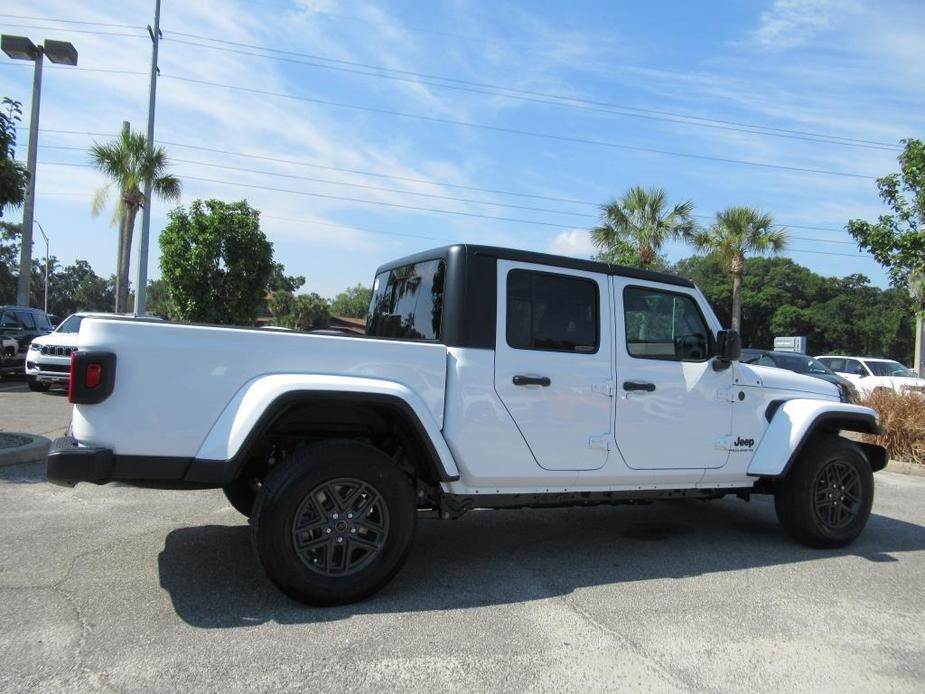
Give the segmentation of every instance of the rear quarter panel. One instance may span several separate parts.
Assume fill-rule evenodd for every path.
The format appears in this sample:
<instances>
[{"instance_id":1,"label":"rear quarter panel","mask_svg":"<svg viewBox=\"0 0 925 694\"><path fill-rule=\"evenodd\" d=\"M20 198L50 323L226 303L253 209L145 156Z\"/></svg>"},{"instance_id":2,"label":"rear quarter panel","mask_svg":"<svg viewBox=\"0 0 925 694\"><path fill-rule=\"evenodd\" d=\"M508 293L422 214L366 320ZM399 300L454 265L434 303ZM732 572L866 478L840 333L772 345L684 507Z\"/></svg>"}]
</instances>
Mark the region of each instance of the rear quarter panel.
<instances>
[{"instance_id":1,"label":"rear quarter panel","mask_svg":"<svg viewBox=\"0 0 925 694\"><path fill-rule=\"evenodd\" d=\"M117 353L115 388L111 396L100 404L74 406L72 430L79 443L112 448L116 454L193 457L223 410L245 384L258 376L277 374L321 374L369 377L397 382L416 392L437 422L442 427L446 371L446 348L440 344L318 335L211 326L90 319L82 324L78 343L81 350L107 350Z\"/></svg>"}]
</instances>

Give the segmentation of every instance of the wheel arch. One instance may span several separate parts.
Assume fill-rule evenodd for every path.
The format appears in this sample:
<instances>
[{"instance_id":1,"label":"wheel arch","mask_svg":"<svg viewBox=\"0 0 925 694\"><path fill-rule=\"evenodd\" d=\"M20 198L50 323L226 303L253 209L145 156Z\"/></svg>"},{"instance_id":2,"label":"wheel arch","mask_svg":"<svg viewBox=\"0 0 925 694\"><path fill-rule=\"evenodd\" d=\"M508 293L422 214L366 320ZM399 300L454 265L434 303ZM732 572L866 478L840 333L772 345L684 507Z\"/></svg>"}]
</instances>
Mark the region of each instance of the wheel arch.
<instances>
[{"instance_id":1,"label":"wheel arch","mask_svg":"<svg viewBox=\"0 0 925 694\"><path fill-rule=\"evenodd\" d=\"M784 477L809 441L822 434L837 434L842 431L877 434L882 432L878 414L871 408L845 403L805 399L794 399L778 403L773 403L769 409L770 423L747 469L747 475L768 478ZM884 448L875 444L854 441L869 462L873 471L882 470L889 456Z\"/></svg>"},{"instance_id":2,"label":"wheel arch","mask_svg":"<svg viewBox=\"0 0 925 694\"><path fill-rule=\"evenodd\" d=\"M255 378L238 393L215 423L201 446L186 476L187 480L224 484L231 482L242 473L252 454L275 428L312 417L312 412L325 411L327 420L341 419L344 425L361 422L371 425L375 423L397 427L414 449L413 463L435 483L459 480L459 471L434 417L418 395L406 386L395 382L355 377L287 375L277 375Z\"/></svg>"}]
</instances>

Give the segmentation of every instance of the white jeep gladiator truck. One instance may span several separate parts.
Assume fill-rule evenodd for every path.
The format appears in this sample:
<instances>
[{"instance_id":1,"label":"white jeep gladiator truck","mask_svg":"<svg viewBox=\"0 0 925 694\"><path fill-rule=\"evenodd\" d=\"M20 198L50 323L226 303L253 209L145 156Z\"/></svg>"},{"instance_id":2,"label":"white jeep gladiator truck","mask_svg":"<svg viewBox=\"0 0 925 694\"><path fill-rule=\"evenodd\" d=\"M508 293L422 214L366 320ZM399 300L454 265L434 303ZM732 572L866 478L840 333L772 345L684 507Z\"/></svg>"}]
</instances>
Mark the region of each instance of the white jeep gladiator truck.
<instances>
[{"instance_id":1,"label":"white jeep gladiator truck","mask_svg":"<svg viewBox=\"0 0 925 694\"><path fill-rule=\"evenodd\" d=\"M120 481L158 487L223 488L231 504L250 518L256 553L274 584L294 599L317 605L353 602L378 590L399 570L410 549L418 515L426 511L448 520L474 509L637 503L676 498L715 499L728 495L773 494L779 521L796 540L817 547L839 547L852 541L866 525L874 496L873 473L886 465L885 449L839 436L842 431L880 433L875 411L846 402L834 384L779 369L739 364L739 335L722 329L704 296L691 282L675 276L600 263L508 249L455 244L388 263L377 270L365 336L275 332L218 326L87 318L80 328L70 374L70 399L75 404L70 437L57 441L47 460L48 480L61 484Z\"/></svg>"}]
</instances>

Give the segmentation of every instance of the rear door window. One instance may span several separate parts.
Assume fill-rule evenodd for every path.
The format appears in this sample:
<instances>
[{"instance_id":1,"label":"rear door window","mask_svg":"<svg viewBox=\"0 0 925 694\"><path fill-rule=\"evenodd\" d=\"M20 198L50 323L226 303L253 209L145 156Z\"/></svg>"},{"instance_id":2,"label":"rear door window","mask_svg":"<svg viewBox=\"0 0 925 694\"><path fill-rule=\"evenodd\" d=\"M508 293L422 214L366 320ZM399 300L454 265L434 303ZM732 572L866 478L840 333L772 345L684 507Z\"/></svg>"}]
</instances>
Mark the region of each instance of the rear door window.
<instances>
[{"instance_id":1,"label":"rear door window","mask_svg":"<svg viewBox=\"0 0 925 694\"><path fill-rule=\"evenodd\" d=\"M432 341L440 338L444 294L445 264L442 260L431 260L399 267L379 274L374 281L373 292L367 318L366 334L377 337Z\"/></svg>"},{"instance_id":2,"label":"rear door window","mask_svg":"<svg viewBox=\"0 0 925 694\"><path fill-rule=\"evenodd\" d=\"M524 270L512 270L507 276L507 312L506 337L508 345L517 349L589 353L597 352L599 345L599 303L597 283L590 279Z\"/></svg>"}]
</instances>

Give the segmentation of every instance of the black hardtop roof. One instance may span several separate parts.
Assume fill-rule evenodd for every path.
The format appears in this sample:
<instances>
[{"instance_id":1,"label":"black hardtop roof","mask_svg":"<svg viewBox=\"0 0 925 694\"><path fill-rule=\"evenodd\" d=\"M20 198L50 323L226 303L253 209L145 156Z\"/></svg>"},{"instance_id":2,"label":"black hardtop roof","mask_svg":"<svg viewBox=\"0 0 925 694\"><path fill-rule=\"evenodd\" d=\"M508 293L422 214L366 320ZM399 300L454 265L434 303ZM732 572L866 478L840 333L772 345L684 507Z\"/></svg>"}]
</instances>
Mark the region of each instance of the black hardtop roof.
<instances>
[{"instance_id":1,"label":"black hardtop roof","mask_svg":"<svg viewBox=\"0 0 925 694\"><path fill-rule=\"evenodd\" d=\"M516 249L489 246L465 244L455 244L428 250L388 262L377 269L377 274L401 266L438 258L446 258L453 254L460 253L476 256L484 256L520 262L532 263L611 275L622 276L692 288L696 285L691 280L672 274L653 271L596 261Z\"/></svg>"}]
</instances>

